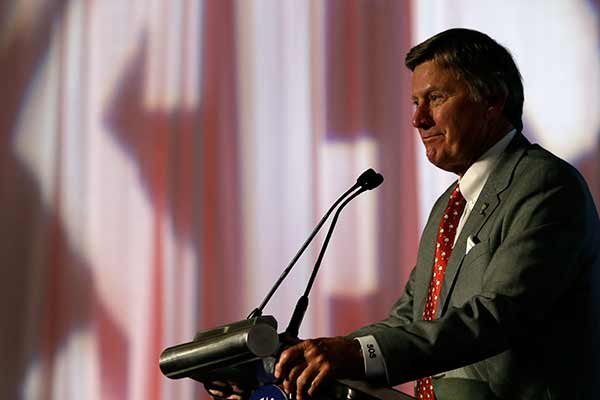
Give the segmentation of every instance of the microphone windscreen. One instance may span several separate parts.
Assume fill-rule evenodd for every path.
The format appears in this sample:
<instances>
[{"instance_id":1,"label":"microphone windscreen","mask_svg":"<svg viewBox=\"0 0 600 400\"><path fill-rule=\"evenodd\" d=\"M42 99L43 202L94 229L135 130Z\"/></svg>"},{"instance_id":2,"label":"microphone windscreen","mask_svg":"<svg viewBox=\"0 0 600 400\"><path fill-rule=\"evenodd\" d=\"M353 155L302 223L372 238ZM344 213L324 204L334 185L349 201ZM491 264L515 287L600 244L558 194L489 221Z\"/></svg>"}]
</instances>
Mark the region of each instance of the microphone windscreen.
<instances>
[{"instance_id":1,"label":"microphone windscreen","mask_svg":"<svg viewBox=\"0 0 600 400\"><path fill-rule=\"evenodd\" d=\"M370 190L374 189L382 183L384 179L382 175L378 173L371 168L363 172L357 179L358 184L365 189Z\"/></svg>"}]
</instances>

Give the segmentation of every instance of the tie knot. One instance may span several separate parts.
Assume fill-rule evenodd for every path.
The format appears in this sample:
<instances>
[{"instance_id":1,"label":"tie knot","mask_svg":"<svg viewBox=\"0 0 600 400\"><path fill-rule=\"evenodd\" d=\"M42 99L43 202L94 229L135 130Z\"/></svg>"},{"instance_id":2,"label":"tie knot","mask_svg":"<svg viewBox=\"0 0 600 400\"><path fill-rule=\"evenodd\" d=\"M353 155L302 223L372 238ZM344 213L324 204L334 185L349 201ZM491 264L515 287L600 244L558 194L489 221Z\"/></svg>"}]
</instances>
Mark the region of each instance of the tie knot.
<instances>
[{"instance_id":1,"label":"tie knot","mask_svg":"<svg viewBox=\"0 0 600 400\"><path fill-rule=\"evenodd\" d=\"M460 191L458 183L455 188L452 192L449 200L448 205L446 210L447 212L452 211L452 214L460 216L466 204L466 200Z\"/></svg>"}]
</instances>

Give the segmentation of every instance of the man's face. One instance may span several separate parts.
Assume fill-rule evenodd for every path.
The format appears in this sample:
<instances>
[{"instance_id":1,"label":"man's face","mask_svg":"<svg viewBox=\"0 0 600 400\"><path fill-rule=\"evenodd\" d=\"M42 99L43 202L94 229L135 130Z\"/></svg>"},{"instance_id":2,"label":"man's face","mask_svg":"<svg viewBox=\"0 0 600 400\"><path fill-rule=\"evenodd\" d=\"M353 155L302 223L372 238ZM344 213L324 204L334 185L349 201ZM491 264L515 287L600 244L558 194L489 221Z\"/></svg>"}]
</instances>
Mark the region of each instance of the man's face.
<instances>
[{"instance_id":1,"label":"man's face","mask_svg":"<svg viewBox=\"0 0 600 400\"><path fill-rule=\"evenodd\" d=\"M425 147L427 157L436 167L461 175L486 151L490 144L491 135L487 113L488 106L483 102L475 102L470 94L469 90L464 81L460 79L452 72L439 66L433 61L428 61L419 65L414 69L412 77L412 99L415 106L412 123L418 130Z\"/></svg>"}]
</instances>

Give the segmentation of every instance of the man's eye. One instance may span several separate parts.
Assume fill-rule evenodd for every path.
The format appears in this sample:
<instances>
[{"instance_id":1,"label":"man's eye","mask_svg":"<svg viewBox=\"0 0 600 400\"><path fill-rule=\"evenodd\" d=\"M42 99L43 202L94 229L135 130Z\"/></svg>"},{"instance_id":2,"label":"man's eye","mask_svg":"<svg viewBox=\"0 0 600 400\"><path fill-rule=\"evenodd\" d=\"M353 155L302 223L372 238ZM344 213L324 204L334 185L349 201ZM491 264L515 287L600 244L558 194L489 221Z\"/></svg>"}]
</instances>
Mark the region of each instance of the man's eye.
<instances>
[{"instance_id":1,"label":"man's eye","mask_svg":"<svg viewBox=\"0 0 600 400\"><path fill-rule=\"evenodd\" d=\"M429 101L434 104L441 103L445 98L443 95L439 94L431 94L429 97Z\"/></svg>"}]
</instances>

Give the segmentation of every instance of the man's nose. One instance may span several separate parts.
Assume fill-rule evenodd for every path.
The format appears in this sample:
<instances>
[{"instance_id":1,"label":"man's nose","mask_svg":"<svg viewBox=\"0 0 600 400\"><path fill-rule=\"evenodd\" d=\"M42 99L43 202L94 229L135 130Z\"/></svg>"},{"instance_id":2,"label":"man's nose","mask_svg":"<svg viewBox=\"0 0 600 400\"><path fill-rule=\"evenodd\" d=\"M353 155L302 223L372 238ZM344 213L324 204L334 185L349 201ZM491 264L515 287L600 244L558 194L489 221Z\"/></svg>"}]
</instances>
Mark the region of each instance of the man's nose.
<instances>
[{"instance_id":1,"label":"man's nose","mask_svg":"<svg viewBox=\"0 0 600 400\"><path fill-rule=\"evenodd\" d=\"M416 128L427 129L434 125L434 122L429 108L426 104L422 104L415 107L412 120L412 125Z\"/></svg>"}]
</instances>

